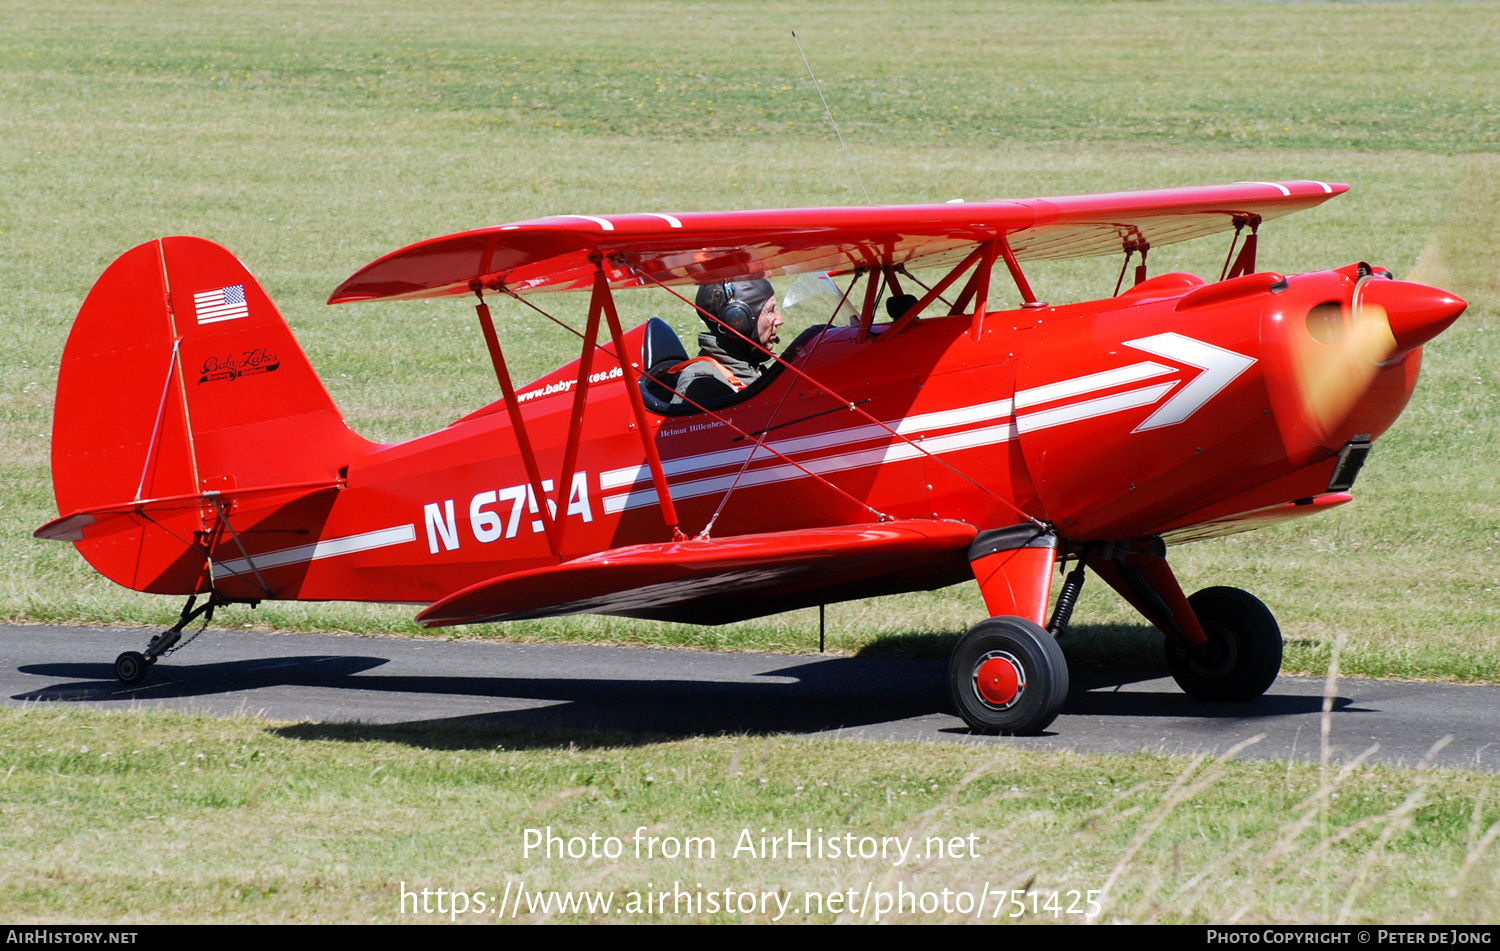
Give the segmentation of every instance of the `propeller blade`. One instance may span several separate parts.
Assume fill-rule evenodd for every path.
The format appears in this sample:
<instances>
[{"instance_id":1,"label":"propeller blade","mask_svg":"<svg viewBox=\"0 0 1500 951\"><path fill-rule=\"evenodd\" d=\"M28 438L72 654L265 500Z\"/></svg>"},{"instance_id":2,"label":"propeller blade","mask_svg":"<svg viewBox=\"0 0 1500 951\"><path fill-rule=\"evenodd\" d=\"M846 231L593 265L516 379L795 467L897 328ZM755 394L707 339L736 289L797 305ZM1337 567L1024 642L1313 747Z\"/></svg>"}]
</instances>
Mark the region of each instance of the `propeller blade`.
<instances>
[{"instance_id":1,"label":"propeller blade","mask_svg":"<svg viewBox=\"0 0 1500 951\"><path fill-rule=\"evenodd\" d=\"M1337 430L1353 411L1370 387L1381 364L1399 352L1387 312L1379 305L1361 302L1346 315L1341 306L1330 302L1316 307L1307 315L1307 334L1295 334L1294 355L1305 413L1326 435Z\"/></svg>"}]
</instances>

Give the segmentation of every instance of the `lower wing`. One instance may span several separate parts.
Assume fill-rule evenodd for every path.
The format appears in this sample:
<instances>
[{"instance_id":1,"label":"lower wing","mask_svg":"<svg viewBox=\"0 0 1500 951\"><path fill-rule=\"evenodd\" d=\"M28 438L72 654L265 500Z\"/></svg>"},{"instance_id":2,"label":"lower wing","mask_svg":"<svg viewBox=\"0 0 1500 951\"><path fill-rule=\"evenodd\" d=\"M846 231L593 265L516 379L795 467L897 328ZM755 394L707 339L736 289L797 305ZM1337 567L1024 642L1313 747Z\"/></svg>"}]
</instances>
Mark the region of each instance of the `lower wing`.
<instances>
[{"instance_id":1,"label":"lower wing","mask_svg":"<svg viewBox=\"0 0 1500 951\"><path fill-rule=\"evenodd\" d=\"M428 627L594 613L708 624L724 623L839 600L946 586L972 577L967 554L977 530L967 523L932 519L913 519L870 524L621 547L560 564L486 580L452 594L421 611L416 620Z\"/></svg>"}]
</instances>

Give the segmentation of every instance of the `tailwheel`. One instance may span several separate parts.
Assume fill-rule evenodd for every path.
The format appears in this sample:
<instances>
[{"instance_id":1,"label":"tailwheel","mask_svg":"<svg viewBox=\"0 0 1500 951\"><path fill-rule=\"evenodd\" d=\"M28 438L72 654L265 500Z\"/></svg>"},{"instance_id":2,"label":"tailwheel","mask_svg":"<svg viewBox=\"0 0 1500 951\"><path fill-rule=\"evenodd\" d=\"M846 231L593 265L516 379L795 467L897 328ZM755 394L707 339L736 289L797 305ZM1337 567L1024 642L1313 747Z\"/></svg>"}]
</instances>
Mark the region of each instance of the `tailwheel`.
<instances>
[{"instance_id":1,"label":"tailwheel","mask_svg":"<svg viewBox=\"0 0 1500 951\"><path fill-rule=\"evenodd\" d=\"M982 734L1032 735L1040 733L1055 719L1068 695L1069 683L1067 663L1055 639L1036 623L1022 618L1005 616L988 619L975 626L960 640L951 657L949 673L950 690L960 715L974 732Z\"/></svg>"},{"instance_id":2,"label":"tailwheel","mask_svg":"<svg viewBox=\"0 0 1500 951\"><path fill-rule=\"evenodd\" d=\"M128 651L118 655L114 665L115 676L122 682L132 685L142 682L151 663L143 654L133 651Z\"/></svg>"},{"instance_id":3,"label":"tailwheel","mask_svg":"<svg viewBox=\"0 0 1500 951\"><path fill-rule=\"evenodd\" d=\"M195 607L197 595L190 595L182 610L179 620L172 628L152 636L144 652L127 651L117 657L114 668L117 679L127 684L134 685L143 681L149 668L162 657L184 647L201 633L212 619L215 608L224 604L245 603L255 608L259 601L244 601L224 597L212 592L207 602ZM203 617L203 626L184 640L183 631L188 624L199 617Z\"/></svg>"},{"instance_id":4,"label":"tailwheel","mask_svg":"<svg viewBox=\"0 0 1500 951\"><path fill-rule=\"evenodd\" d=\"M1166 645L1166 657L1171 674L1183 691L1196 699L1219 701L1249 701L1261 696L1277 678L1282 660L1283 640L1274 616L1260 600L1244 590L1230 587L1212 587L1194 593L1188 600L1209 641L1199 649L1188 648L1169 638Z\"/></svg>"}]
</instances>

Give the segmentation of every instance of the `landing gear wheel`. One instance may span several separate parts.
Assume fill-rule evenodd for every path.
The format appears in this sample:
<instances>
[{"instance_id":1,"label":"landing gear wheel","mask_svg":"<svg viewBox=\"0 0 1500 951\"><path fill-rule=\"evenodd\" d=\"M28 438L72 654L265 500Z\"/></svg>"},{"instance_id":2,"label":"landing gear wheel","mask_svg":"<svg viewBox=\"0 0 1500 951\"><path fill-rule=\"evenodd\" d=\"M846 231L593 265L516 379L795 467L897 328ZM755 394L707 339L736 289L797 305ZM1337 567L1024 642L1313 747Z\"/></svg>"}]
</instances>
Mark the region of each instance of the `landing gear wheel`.
<instances>
[{"instance_id":1,"label":"landing gear wheel","mask_svg":"<svg viewBox=\"0 0 1500 951\"><path fill-rule=\"evenodd\" d=\"M994 617L975 626L959 641L950 659L949 687L959 714L974 732L982 734L1032 735L1040 733L1055 719L1069 693L1068 665L1055 639L1040 626L1021 617Z\"/></svg>"},{"instance_id":2,"label":"landing gear wheel","mask_svg":"<svg viewBox=\"0 0 1500 951\"><path fill-rule=\"evenodd\" d=\"M134 685L143 681L151 662L141 652L127 651L118 656L114 665L115 674L119 680L127 684Z\"/></svg>"},{"instance_id":3,"label":"landing gear wheel","mask_svg":"<svg viewBox=\"0 0 1500 951\"><path fill-rule=\"evenodd\" d=\"M1258 698L1270 687L1279 673L1283 648L1282 635L1272 613L1260 600L1247 592L1233 587L1211 587L1193 594L1188 600L1217 656L1202 658L1170 638L1166 645L1166 657L1172 676L1186 694L1200 700L1244 702Z\"/></svg>"}]
</instances>

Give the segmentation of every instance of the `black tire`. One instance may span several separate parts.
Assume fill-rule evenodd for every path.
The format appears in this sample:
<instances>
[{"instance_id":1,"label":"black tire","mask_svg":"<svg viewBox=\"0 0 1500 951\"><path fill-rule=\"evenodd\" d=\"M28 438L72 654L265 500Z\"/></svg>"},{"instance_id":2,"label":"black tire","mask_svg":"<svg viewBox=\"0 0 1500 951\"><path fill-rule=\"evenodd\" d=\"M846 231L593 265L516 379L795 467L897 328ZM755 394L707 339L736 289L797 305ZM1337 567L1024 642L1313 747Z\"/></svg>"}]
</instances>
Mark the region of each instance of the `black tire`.
<instances>
[{"instance_id":1,"label":"black tire","mask_svg":"<svg viewBox=\"0 0 1500 951\"><path fill-rule=\"evenodd\" d=\"M118 655L114 666L115 674L120 681L131 685L138 684L144 680L150 663L144 655L138 652L128 651Z\"/></svg>"},{"instance_id":2,"label":"black tire","mask_svg":"<svg viewBox=\"0 0 1500 951\"><path fill-rule=\"evenodd\" d=\"M1056 718L1069 692L1068 665L1055 639L1042 627L1024 618L1004 616L989 619L975 626L959 641L951 656L949 674L950 691L959 714L974 732L982 734L1033 735L1041 733ZM982 671L1000 672L1010 683L997 685L992 675L981 680Z\"/></svg>"},{"instance_id":3,"label":"black tire","mask_svg":"<svg viewBox=\"0 0 1500 951\"><path fill-rule=\"evenodd\" d=\"M1219 656L1207 661L1196 657L1169 637L1166 646L1166 657L1172 676L1186 694L1200 700L1242 702L1258 699L1274 682L1282 665L1283 639L1273 614L1260 600L1247 592L1233 587L1212 587L1194 593L1188 600L1211 643L1218 649Z\"/></svg>"}]
</instances>

